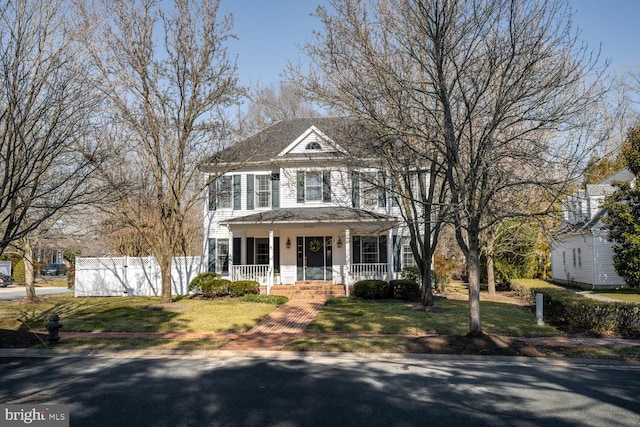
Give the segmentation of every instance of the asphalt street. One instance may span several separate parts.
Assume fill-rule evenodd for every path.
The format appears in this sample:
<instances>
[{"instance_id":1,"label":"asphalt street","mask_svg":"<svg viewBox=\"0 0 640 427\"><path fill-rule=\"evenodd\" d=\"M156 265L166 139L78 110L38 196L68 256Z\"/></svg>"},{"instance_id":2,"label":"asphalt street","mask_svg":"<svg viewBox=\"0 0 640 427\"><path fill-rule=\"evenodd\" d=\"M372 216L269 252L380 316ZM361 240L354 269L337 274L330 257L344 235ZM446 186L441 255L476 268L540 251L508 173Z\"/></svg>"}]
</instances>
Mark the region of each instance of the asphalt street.
<instances>
[{"instance_id":1,"label":"asphalt street","mask_svg":"<svg viewBox=\"0 0 640 427\"><path fill-rule=\"evenodd\" d=\"M631 363L548 360L512 358L354 354L306 354L279 352L251 353L218 351L183 353L170 352L73 354L48 358L13 357L0 353L0 403L70 404L70 426L424 426L612 426L640 426L640 365Z\"/></svg>"},{"instance_id":2,"label":"asphalt street","mask_svg":"<svg viewBox=\"0 0 640 427\"><path fill-rule=\"evenodd\" d=\"M11 285L5 288L0 288L0 301L5 300L12 300L21 299L26 297L26 291L24 286ZM64 293L73 292L73 290L67 288L61 287L36 287L36 295L40 296L60 294Z\"/></svg>"}]
</instances>

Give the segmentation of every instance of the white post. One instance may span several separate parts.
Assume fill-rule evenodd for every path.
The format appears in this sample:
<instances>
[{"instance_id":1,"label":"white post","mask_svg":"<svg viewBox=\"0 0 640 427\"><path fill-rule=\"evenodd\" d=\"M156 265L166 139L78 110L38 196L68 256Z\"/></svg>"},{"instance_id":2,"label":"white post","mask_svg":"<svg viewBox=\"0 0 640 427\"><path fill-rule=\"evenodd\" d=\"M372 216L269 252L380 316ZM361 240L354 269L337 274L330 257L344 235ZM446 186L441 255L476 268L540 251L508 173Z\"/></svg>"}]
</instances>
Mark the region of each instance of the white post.
<instances>
[{"instance_id":1,"label":"white post","mask_svg":"<svg viewBox=\"0 0 640 427\"><path fill-rule=\"evenodd\" d=\"M235 279L234 275L233 262L233 255L234 251L233 244L233 233L230 229L229 232L229 240L228 251L229 251L228 255L229 259L228 263L229 273L229 280L234 281Z\"/></svg>"},{"instance_id":2,"label":"white post","mask_svg":"<svg viewBox=\"0 0 640 427\"><path fill-rule=\"evenodd\" d=\"M541 293L536 293L536 315L537 325L544 325L543 316L543 294Z\"/></svg>"},{"instance_id":3,"label":"white post","mask_svg":"<svg viewBox=\"0 0 640 427\"><path fill-rule=\"evenodd\" d=\"M274 281L274 234L273 230L269 230L269 266L267 286L267 294L270 295L272 286Z\"/></svg>"},{"instance_id":4,"label":"white post","mask_svg":"<svg viewBox=\"0 0 640 427\"><path fill-rule=\"evenodd\" d=\"M394 266L394 261L393 240L393 231L391 228L388 232L387 243L387 270L388 268L387 279L389 281L395 279Z\"/></svg>"},{"instance_id":5,"label":"white post","mask_svg":"<svg viewBox=\"0 0 640 427\"><path fill-rule=\"evenodd\" d=\"M345 280L345 294L348 298L349 294L349 287L351 279L350 270L351 264L351 260L350 256L351 252L350 245L351 247L350 236L350 229L346 227L345 232L345 261L346 265Z\"/></svg>"}]
</instances>

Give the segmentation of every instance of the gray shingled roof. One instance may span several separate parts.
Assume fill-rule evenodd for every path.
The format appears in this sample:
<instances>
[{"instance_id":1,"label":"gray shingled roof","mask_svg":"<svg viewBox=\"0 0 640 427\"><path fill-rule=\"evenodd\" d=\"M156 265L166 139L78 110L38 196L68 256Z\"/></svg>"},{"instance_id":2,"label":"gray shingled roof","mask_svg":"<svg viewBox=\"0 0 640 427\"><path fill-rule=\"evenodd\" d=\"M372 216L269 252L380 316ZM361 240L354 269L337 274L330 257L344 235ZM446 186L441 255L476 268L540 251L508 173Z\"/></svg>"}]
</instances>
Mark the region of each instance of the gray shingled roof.
<instances>
[{"instance_id":1,"label":"gray shingled roof","mask_svg":"<svg viewBox=\"0 0 640 427\"><path fill-rule=\"evenodd\" d=\"M222 151L211 158L210 163L217 161L228 162L237 162L241 161L262 162L272 160L313 125L339 145L345 140L344 136L349 128L354 123L354 119L346 117L316 117L285 120L280 121ZM349 144L345 143L343 148L348 148ZM322 153L327 156L331 153Z\"/></svg>"},{"instance_id":2,"label":"gray shingled roof","mask_svg":"<svg viewBox=\"0 0 640 427\"><path fill-rule=\"evenodd\" d=\"M633 173L627 168L625 168L608 177L602 181L596 184L606 184L611 185L612 183L617 181L622 182L631 182L635 177Z\"/></svg>"},{"instance_id":3,"label":"gray shingled roof","mask_svg":"<svg viewBox=\"0 0 640 427\"><path fill-rule=\"evenodd\" d=\"M396 218L387 215L379 214L359 209L344 207L314 207L312 208L300 208L278 209L256 213L245 216L222 221L221 224L258 224L281 223L351 223L355 222L359 223L368 222L395 222Z\"/></svg>"}]
</instances>

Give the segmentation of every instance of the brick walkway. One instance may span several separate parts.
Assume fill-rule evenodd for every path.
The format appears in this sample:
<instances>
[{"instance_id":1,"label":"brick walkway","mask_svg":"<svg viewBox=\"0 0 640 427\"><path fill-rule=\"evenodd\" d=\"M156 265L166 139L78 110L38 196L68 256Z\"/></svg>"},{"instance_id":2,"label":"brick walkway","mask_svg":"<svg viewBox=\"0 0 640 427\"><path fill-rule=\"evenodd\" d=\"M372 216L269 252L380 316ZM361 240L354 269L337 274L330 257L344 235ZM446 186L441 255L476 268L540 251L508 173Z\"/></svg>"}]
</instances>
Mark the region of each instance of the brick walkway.
<instances>
[{"instance_id":1,"label":"brick walkway","mask_svg":"<svg viewBox=\"0 0 640 427\"><path fill-rule=\"evenodd\" d=\"M284 345L291 340L303 336L304 329L313 320L324 305L325 299L320 299L316 298L312 300L298 299L292 299L275 310L248 332L242 334L221 348L223 350L251 350L255 349L268 350L281 350Z\"/></svg>"}]
</instances>

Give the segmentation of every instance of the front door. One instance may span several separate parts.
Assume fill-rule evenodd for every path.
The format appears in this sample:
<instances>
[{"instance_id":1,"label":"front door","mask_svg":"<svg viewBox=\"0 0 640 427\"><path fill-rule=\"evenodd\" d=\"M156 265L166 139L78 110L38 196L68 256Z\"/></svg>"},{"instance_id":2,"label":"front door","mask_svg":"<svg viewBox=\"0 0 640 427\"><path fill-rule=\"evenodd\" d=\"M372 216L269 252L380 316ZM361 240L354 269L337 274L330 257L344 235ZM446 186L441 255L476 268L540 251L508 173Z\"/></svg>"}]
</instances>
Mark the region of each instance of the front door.
<instances>
[{"instance_id":1,"label":"front door","mask_svg":"<svg viewBox=\"0 0 640 427\"><path fill-rule=\"evenodd\" d=\"M322 236L314 236L310 237L297 237L297 272L297 280L332 280L332 273L331 238Z\"/></svg>"}]
</instances>

